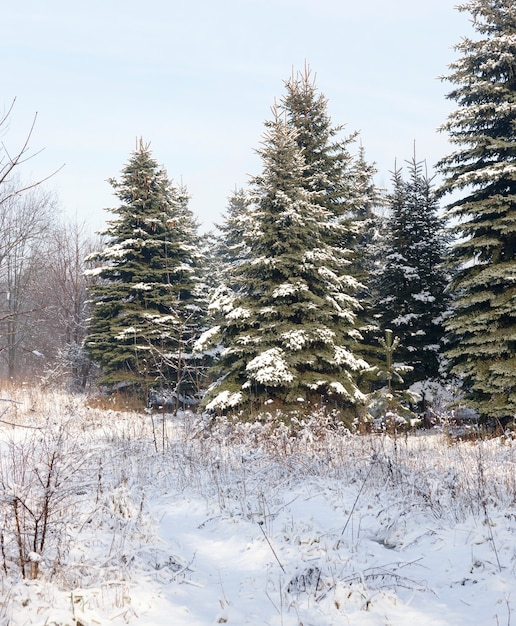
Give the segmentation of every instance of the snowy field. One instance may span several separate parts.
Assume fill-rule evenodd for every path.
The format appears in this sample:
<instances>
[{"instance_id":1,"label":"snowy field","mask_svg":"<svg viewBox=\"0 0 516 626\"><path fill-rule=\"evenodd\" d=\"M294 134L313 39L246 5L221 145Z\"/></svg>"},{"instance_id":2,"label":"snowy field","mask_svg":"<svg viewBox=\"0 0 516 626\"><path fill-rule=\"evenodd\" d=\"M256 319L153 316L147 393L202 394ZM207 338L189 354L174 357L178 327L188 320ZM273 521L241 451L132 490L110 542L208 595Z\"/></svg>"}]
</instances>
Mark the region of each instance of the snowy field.
<instances>
[{"instance_id":1,"label":"snowy field","mask_svg":"<svg viewBox=\"0 0 516 626\"><path fill-rule=\"evenodd\" d=\"M308 423L292 438L286 430L273 433L267 424L234 427L224 423L211 430L197 416L124 413L87 408L82 400L36 392L9 395L21 403L4 402L0 428L1 533L0 538L0 625L94 626L123 624L189 626L216 624L290 626L516 626L516 442L504 439L450 444L442 432L394 437L383 435L358 436Z\"/></svg>"}]
</instances>

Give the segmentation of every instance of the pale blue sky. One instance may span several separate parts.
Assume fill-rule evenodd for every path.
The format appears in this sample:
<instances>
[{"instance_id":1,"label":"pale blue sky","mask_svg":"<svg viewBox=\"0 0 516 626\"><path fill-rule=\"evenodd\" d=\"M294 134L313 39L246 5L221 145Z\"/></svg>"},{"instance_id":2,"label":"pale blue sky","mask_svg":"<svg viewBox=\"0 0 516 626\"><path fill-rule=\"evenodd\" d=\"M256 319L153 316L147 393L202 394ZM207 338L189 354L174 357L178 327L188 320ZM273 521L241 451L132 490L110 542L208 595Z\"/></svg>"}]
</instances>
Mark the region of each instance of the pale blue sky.
<instances>
[{"instance_id":1,"label":"pale blue sky","mask_svg":"<svg viewBox=\"0 0 516 626\"><path fill-rule=\"evenodd\" d=\"M360 130L367 157L378 164L377 184L388 185L393 164L411 157L415 139L418 155L432 165L449 150L446 136L435 132L454 105L444 99L451 86L436 79L457 56L452 47L470 33L469 15L456 11L453 0L284 0L193 0L178 2L174 0L90 0L86 3L73 3L68 0L27 0L2 7L0 46L3 56L1 109L6 109L14 97L18 98L8 128L1 138L10 150L17 148L36 111L39 117L31 142L32 151L45 150L23 166L23 176L43 176L66 164L47 185L58 193L64 211L98 230L110 216L104 209L118 205L106 178L118 176L140 136L151 143L154 156L166 168L171 179L185 183L192 197L190 206L206 229L219 220L231 191L261 169L255 153L274 100L280 98L292 69L303 69L306 60L316 74L318 88L327 97L333 123L346 125L346 131Z\"/></svg>"}]
</instances>

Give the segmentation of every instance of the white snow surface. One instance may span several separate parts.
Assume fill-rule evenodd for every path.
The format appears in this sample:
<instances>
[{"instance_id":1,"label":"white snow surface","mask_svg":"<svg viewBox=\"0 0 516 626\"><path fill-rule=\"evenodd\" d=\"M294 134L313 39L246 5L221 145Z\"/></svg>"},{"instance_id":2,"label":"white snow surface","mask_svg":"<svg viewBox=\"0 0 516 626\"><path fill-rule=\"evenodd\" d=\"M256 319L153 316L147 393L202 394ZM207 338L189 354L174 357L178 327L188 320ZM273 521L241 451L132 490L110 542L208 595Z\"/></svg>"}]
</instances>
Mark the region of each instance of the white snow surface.
<instances>
[{"instance_id":1,"label":"white snow surface","mask_svg":"<svg viewBox=\"0 0 516 626\"><path fill-rule=\"evenodd\" d=\"M271 423L234 425L225 419L215 428L193 414L140 414L87 408L82 400L28 391L15 407L9 404L0 424L0 477L3 526L0 597L0 625L73 625L203 626L213 624L289 626L494 626L511 624L516 612L516 443L509 439L449 444L442 431L394 437L386 434L358 436L339 428L327 429L321 416L308 420L292 438L285 428L273 431ZM37 507L38 482L30 479L33 469L41 475L50 451L57 450L63 495L50 518L50 531L42 553L28 552L26 561L40 565L37 580L21 579L8 519L14 491ZM16 474L19 463L25 470Z\"/></svg>"}]
</instances>

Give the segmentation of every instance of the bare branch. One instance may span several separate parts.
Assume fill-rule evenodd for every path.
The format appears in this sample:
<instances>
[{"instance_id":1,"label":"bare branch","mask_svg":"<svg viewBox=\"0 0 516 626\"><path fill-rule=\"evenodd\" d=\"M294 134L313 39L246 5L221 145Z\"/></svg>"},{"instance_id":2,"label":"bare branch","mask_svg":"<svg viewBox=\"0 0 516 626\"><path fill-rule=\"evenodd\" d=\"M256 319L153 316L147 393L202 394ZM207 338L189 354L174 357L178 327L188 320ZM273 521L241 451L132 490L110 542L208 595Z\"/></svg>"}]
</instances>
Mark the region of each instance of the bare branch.
<instances>
[{"instance_id":1,"label":"bare branch","mask_svg":"<svg viewBox=\"0 0 516 626\"><path fill-rule=\"evenodd\" d=\"M32 183L30 183L25 186L10 193L6 196L0 199L0 206L5 202L14 197L19 195L24 192L34 188L40 185L48 180L54 176L65 167L65 163L53 172L47 176ZM3 181L0 177L0 185ZM28 158L32 158L35 154L30 157Z\"/></svg>"},{"instance_id":2,"label":"bare branch","mask_svg":"<svg viewBox=\"0 0 516 626\"><path fill-rule=\"evenodd\" d=\"M1 128L3 124L7 121L14 107L16 101L16 97L15 97L12 102L8 110L2 118L0 118L0 128Z\"/></svg>"},{"instance_id":3,"label":"bare branch","mask_svg":"<svg viewBox=\"0 0 516 626\"><path fill-rule=\"evenodd\" d=\"M43 149L31 154L27 154L29 150L29 146L37 120L38 114L37 111L34 115L32 122L21 147L12 156L4 142L0 143L3 154L0 157L0 185L6 182L10 174L19 166L25 163L41 153ZM47 176L34 182L9 192L5 197L0 197L0 205L12 197L35 187L50 179L60 171L64 166L64 164ZM0 119L0 129L7 123L15 105L16 99L15 97L6 113Z\"/></svg>"}]
</instances>

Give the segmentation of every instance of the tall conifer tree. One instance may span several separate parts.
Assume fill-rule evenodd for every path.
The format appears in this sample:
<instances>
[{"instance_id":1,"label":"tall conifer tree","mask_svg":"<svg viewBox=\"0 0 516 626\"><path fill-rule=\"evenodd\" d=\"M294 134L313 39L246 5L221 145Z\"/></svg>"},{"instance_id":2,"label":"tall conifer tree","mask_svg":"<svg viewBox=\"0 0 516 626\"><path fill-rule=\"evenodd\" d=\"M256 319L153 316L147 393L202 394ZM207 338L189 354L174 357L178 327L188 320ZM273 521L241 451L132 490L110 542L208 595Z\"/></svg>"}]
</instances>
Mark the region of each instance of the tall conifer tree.
<instances>
[{"instance_id":1,"label":"tall conifer tree","mask_svg":"<svg viewBox=\"0 0 516 626\"><path fill-rule=\"evenodd\" d=\"M415 156L409 164L409 179L404 180L400 169L395 169L392 180L393 189L388 199L388 205L390 210L382 253L383 265L375 279L377 287L376 317L381 330L391 329L399 342L395 357L412 368L412 372L406 374L406 383L439 377L439 355L444 331L443 322L448 306L448 299L445 292L449 279L444 268L447 251L445 229L438 212L438 199L430 179L424 171L422 163L417 163Z\"/></svg>"},{"instance_id":2,"label":"tall conifer tree","mask_svg":"<svg viewBox=\"0 0 516 626\"><path fill-rule=\"evenodd\" d=\"M449 213L456 223L457 241L454 247L454 262L457 270L453 282L454 310L448 324L453 348L449 352L453 372L460 376L470 404L482 415L506 421L516 415L516 4L513 0L472 0L460 6L459 10L471 13L476 39L465 38L455 47L461 57L450 65L450 72L446 79L455 85L448 97L459 105L443 126L456 149L438 164L445 179L443 192L455 192L459 197L450 204Z\"/></svg>"},{"instance_id":3,"label":"tall conifer tree","mask_svg":"<svg viewBox=\"0 0 516 626\"><path fill-rule=\"evenodd\" d=\"M98 266L88 272L96 278L91 287L92 312L85 347L93 359L103 369L101 383L112 389L125 389L142 394L152 387L168 387L178 394L187 393L192 387L192 371L191 343L199 333L203 314L201 295L202 291L197 225L188 206L188 196L184 188L172 185L165 170L153 159L149 147L141 142L122 171L120 180L109 180L121 205L111 210L116 216L103 232L107 242L104 249L90 256L88 260Z\"/></svg>"},{"instance_id":4,"label":"tall conifer tree","mask_svg":"<svg viewBox=\"0 0 516 626\"><path fill-rule=\"evenodd\" d=\"M296 141L296 134L276 108L273 120L267 123L262 148L258 151L263 163L262 173L252 180L249 206L246 211L243 236L249 256L236 266L233 275L236 288L236 297L219 330L224 349L220 364L222 381L208 393L208 407L223 410L236 406L263 405L266 401L275 400L284 405L330 401L342 408L354 409L364 400L355 383L356 372L367 365L354 356L355 335L353 327L358 304L351 293L357 283L343 273L343 266L347 263L341 249L328 244L329 211L320 202L323 192L309 188L310 176L302 153Z\"/></svg>"},{"instance_id":5,"label":"tall conifer tree","mask_svg":"<svg viewBox=\"0 0 516 626\"><path fill-rule=\"evenodd\" d=\"M360 284L356 295L360 303L356 316L356 327L363 339L355 350L370 362L377 360L378 344L374 327L372 323L369 280L374 261L372 244L378 228L378 218L374 211L382 203L382 197L373 180L376 170L375 166L366 160L364 147L360 144L357 155L351 151L358 137L358 131L343 137L344 125L333 125L328 109L328 99L317 89L315 77L307 65L303 72L294 73L285 84L286 92L281 102L286 112L288 124L296 131L296 142L301 149L306 162L304 186L308 190L317 190L320 194L318 202L328 210L328 225L338 225L337 229L327 229L326 236L329 245L337 246L350 262L346 265L341 266L342 278L351 277ZM368 388L368 383L364 382L364 388Z\"/></svg>"}]
</instances>

